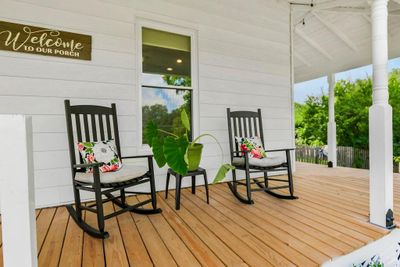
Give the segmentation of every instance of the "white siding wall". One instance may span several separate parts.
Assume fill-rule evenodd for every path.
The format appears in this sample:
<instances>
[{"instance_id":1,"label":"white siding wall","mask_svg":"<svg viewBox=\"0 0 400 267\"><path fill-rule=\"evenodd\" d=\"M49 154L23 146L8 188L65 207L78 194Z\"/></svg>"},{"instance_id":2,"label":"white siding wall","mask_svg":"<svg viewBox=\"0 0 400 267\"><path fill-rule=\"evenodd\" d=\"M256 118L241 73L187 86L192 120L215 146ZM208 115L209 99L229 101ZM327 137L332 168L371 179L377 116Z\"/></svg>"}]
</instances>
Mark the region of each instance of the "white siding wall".
<instances>
[{"instance_id":1,"label":"white siding wall","mask_svg":"<svg viewBox=\"0 0 400 267\"><path fill-rule=\"evenodd\" d=\"M225 150L225 159L228 160L226 108L255 110L259 107L263 109L265 137L269 148L291 146L292 140L289 58L288 9L271 0L224 0L220 1L208 0L87 0L83 1L39 0L0 0L0 20L22 23L93 35L93 52L92 61L82 61L0 51L0 113L15 113L33 115L35 181L37 207L50 206L72 201L72 194L63 100L69 98L73 104L91 104L108 105L115 101L118 110L123 155L136 154L139 148L137 129L137 98L135 44L135 19L144 18L198 30L200 131L214 134L221 142ZM220 154L211 141L203 140L206 145L202 165L208 169L211 181L220 160ZM157 170L158 190L165 189L165 170Z\"/></svg>"}]
</instances>

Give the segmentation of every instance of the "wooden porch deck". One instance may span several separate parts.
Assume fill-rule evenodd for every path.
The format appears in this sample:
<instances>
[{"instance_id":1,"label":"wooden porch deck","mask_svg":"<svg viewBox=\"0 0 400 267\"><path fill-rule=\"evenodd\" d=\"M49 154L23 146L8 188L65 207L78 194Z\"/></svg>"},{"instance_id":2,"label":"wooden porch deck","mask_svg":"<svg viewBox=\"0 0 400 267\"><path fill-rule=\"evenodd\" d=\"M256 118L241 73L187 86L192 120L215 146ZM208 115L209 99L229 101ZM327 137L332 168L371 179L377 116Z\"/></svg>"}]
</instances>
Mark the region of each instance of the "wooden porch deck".
<instances>
[{"instance_id":1,"label":"wooden porch deck","mask_svg":"<svg viewBox=\"0 0 400 267\"><path fill-rule=\"evenodd\" d=\"M158 193L158 203L163 210L163 214L148 216L126 213L107 221L106 227L111 237L105 241L92 238L81 231L72 220L64 207L42 209L37 211L37 240L39 255L39 266L191 266L316 266L332 258L352 251L385 235L388 231L368 224L368 171L344 168L330 169L318 165L298 163L295 178L295 190L300 199L293 201L278 200L261 192L254 193L255 204L251 206L242 204L236 201L225 184L210 186L210 206L204 202L204 192L202 187L197 187L197 195L192 195L188 189L182 190L181 211L174 211L174 192L172 191L168 200L164 200L164 192ZM399 210L400 176L395 175L395 211ZM95 223L95 216L86 212L86 220ZM137 197L131 197L129 201L137 201ZM106 208L110 210L114 208L111 204ZM2 262L2 253L0 248L0 262Z\"/></svg>"}]
</instances>

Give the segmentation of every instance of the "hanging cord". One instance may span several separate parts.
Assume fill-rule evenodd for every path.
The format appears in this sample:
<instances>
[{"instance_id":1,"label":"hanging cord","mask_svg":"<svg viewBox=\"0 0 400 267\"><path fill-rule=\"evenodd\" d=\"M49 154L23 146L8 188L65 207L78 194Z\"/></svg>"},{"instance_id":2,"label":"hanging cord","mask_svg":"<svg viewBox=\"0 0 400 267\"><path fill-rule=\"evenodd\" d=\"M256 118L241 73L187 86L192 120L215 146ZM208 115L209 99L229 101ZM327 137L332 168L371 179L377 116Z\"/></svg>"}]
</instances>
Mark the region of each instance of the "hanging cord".
<instances>
[{"instance_id":1,"label":"hanging cord","mask_svg":"<svg viewBox=\"0 0 400 267\"><path fill-rule=\"evenodd\" d=\"M310 3L302 3L290 2L289 4L292 6L307 6L311 8L302 16L302 18L296 23L294 23L294 27L295 27L300 24L305 25L305 19L309 16L312 11L313 8L315 7L314 0L311 0Z\"/></svg>"}]
</instances>

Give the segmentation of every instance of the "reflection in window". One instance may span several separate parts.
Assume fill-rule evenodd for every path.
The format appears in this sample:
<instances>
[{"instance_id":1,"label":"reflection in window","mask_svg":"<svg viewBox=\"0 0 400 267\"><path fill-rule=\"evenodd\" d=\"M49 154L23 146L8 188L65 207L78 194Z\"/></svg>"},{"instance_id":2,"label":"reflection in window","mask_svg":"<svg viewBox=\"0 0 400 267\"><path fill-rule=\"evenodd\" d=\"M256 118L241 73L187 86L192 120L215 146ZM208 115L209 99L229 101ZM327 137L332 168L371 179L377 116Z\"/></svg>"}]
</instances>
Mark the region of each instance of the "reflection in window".
<instances>
[{"instance_id":1,"label":"reflection in window","mask_svg":"<svg viewBox=\"0 0 400 267\"><path fill-rule=\"evenodd\" d=\"M191 119L192 92L191 73L191 50L190 37L173 33L146 28L142 28L142 127L144 128L149 120L154 120L160 128L173 133L183 133L185 128L181 125L180 114L181 110L185 109Z\"/></svg>"},{"instance_id":2,"label":"reflection in window","mask_svg":"<svg viewBox=\"0 0 400 267\"><path fill-rule=\"evenodd\" d=\"M146 125L148 121L152 120L156 122L159 127L164 130L170 132L177 134L183 134L185 130L181 123L180 113L183 108L188 114L190 119L191 111L191 103L192 91L185 89L170 89L150 87L145 87L143 87L142 96L142 119L143 125Z\"/></svg>"}]
</instances>

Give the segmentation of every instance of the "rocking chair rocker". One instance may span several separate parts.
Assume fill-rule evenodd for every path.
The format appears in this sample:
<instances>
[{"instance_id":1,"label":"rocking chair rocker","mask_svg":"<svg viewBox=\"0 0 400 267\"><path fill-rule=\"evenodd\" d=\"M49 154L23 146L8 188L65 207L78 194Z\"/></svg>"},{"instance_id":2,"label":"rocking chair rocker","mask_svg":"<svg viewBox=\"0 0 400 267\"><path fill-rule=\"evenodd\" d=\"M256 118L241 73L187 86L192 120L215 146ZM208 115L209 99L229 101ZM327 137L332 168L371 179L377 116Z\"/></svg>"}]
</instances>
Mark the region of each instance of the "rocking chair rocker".
<instances>
[{"instance_id":1,"label":"rocking chair rocker","mask_svg":"<svg viewBox=\"0 0 400 267\"><path fill-rule=\"evenodd\" d=\"M236 169L245 171L246 178L245 182L239 181L237 179L235 170L232 171L232 182L228 182L228 186L236 198L243 203L248 204L253 204L254 202L251 195L253 191L263 191L275 197L282 199L298 199L294 195L293 180L290 155L292 149L286 149L264 150L268 153L273 152L285 152L285 157L271 156L267 155L267 157L262 159L250 159L248 151L240 151L240 147L235 137L248 138L258 136L261 140L264 147L264 141L261 112L259 108L257 112L245 111L237 111L231 112L228 107L227 113L230 148L231 163ZM286 170L288 178L286 179L271 178L267 175L272 172L281 172ZM263 181L260 181L259 178L251 178L250 175L254 173L263 173ZM287 185L277 186L270 186L269 181L288 183ZM239 185L246 186L246 194L244 197L238 190ZM288 196L274 191L286 188L290 191ZM254 183L259 188L251 188Z\"/></svg>"},{"instance_id":2,"label":"rocking chair rocker","mask_svg":"<svg viewBox=\"0 0 400 267\"><path fill-rule=\"evenodd\" d=\"M75 201L75 205L66 205L67 209L74 220L85 232L94 237L103 239L108 238L109 234L105 230L105 220L113 217L128 211L143 214L153 214L160 213L161 209L157 208L153 163L152 155L122 157L121 155L116 106L114 103L110 107L83 105L71 106L69 100L65 100L65 107L72 177L73 189ZM82 158L79 154L77 147L78 142L90 142L105 141L108 140L114 140L117 151L121 159L131 159L142 158L147 159L148 169L126 165L121 170L113 172L100 173L99 170L103 163L83 164ZM128 205L126 201L126 193L148 194L151 198L133 205ZM90 205L82 205L80 194L81 190L95 193L95 203ZM82 215L83 211L97 213L97 229L84 221ZM127 188L144 183L150 183L150 193L136 192L130 192L124 190ZM111 201L121 209L104 216L103 207L103 203ZM152 208L146 209L141 206L152 203ZM94 173L86 173L86 168L92 168ZM119 190L119 196L114 196L112 193Z\"/></svg>"}]
</instances>

